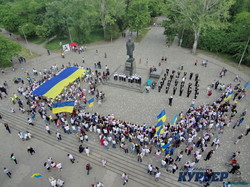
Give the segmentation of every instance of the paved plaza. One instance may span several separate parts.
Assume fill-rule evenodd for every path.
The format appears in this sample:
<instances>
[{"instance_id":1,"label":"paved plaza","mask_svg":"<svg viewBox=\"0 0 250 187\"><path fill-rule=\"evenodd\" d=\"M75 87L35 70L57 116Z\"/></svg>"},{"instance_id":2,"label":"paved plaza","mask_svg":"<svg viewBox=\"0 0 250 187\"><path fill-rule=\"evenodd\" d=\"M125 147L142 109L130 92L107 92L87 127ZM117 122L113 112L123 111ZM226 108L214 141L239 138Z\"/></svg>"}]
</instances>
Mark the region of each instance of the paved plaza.
<instances>
[{"instance_id":1,"label":"paved plaza","mask_svg":"<svg viewBox=\"0 0 250 187\"><path fill-rule=\"evenodd\" d=\"M5 130L4 125L0 126L0 163L2 167L7 167L12 173L12 179L8 178L2 171L0 175L0 186L7 187L40 187L50 186L48 179L51 176L65 180L65 187L88 187L100 181L107 187L117 187L122 186L121 174L126 171L129 176L129 181L125 186L132 187L153 186L157 187L168 186L200 186L198 182L178 182L179 170L174 175L162 170L162 176L158 182L154 182L154 177L147 174L147 165L151 163L160 166L161 159L150 155L144 158L142 164L138 163L136 155L130 154L126 155L120 149L112 150L106 150L99 144L98 135L89 132L89 142L82 143L92 148L90 157L78 153L79 142L73 134L67 135L62 132L62 141L58 142L55 135L49 135L46 131L44 122L37 118L34 128L27 125L27 114L23 114L16 108L16 114L9 113L12 106L10 98L4 98L0 103L0 113L3 117L0 123L8 122L12 133L10 134ZM241 71L210 56L202 54L192 55L189 49L178 47L175 41L171 46L167 48L163 27L151 27L148 33L140 43L135 43L134 55L137 68L148 69L153 66L157 67L162 57L168 57L167 62L162 62L161 67L164 72L166 68L187 74L192 73L200 75L199 94L196 100L195 106L214 102L222 93L214 89L211 97L207 97L207 86L216 80L226 84L231 83L235 86L234 77L239 74L242 85L250 79L250 71ZM174 96L171 88L167 95L164 88L158 93L158 88L150 89L148 94L101 84L97 89L105 93L105 101L99 106L96 102L93 108L86 107L86 111L98 113L102 115L113 115L118 119L142 125L155 126L157 122L156 116L165 108L167 115L167 122L171 122L174 116L182 111L186 113L194 97L193 91L188 99L185 88L183 95L179 97L179 89ZM11 97L16 91L19 84L13 84L13 79L20 77L25 79L25 71L32 73L32 67L39 71L56 63L59 68L62 64L75 63L94 69L94 63L100 61L104 69L106 64L112 74L119 66L124 64L127 58L125 44L128 38L129 32L126 38L121 37L111 42L103 42L87 45L87 50L80 54L72 52L65 53L65 59L61 58L60 53L52 53L48 55L46 50L41 45L29 44L30 49L41 56L21 64L15 62L15 72L10 68L5 69L5 73L0 74L0 85L6 80L9 86L8 93ZM238 136L246 131L246 125L250 124L249 116L250 92L248 87L246 96L237 105L238 112L231 122L231 126L226 128L220 138L221 145L215 152L210 160L205 162L204 158L194 167L198 168L209 168L219 172L227 171L231 168L226 168L225 164L233 152L240 151L241 153L237 159L240 164L241 176L229 175L228 181L239 181L250 182L250 148L249 144L250 136L245 136L236 146L234 142ZM55 169L49 172L42 166L49 156L62 163L64 169L60 172ZM28 130L35 136L30 140L22 142L17 135L20 130ZM232 129L233 125L245 109L248 109L244 122L239 128ZM76 156L76 162L72 165L67 157L68 152ZM94 166L89 175L86 174L85 166L88 162ZM223 67L228 70L225 77L219 79L219 73ZM9 159L10 153L15 153L16 158L19 163L17 165ZM178 165L180 169L189 158L185 153L183 159ZM37 152L32 156L26 151L30 145ZM40 178L31 178L32 173L40 173L44 176ZM102 157L106 159L108 163L106 168L102 167L101 162ZM173 94L173 106L168 106L168 98ZM213 182L211 186L218 187L222 186L222 182ZM202 60L208 60L208 67L201 66ZM174 159L180 150L186 147L180 147L174 154ZM196 58L199 62L198 66L194 65ZM55 128L51 127L52 134L56 132ZM21 40L22 45L29 47ZM82 57L86 59L82 64ZM180 66L185 68L179 71ZM132 39L136 36L133 32ZM108 58L104 58L106 52ZM92 98L88 94L87 99ZM87 87L85 82L83 88ZM206 151L210 150L210 146Z\"/></svg>"}]
</instances>

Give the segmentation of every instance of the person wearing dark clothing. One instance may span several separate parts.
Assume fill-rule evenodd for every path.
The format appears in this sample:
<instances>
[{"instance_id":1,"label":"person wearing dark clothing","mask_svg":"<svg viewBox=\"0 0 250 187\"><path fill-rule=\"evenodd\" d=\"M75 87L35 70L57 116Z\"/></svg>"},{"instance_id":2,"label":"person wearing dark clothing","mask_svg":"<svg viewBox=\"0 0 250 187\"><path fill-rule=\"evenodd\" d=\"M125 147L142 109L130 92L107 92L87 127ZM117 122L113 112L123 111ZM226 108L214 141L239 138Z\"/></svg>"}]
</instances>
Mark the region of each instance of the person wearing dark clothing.
<instances>
[{"instance_id":1,"label":"person wearing dark clothing","mask_svg":"<svg viewBox=\"0 0 250 187\"><path fill-rule=\"evenodd\" d=\"M233 164L232 169L228 172L234 174L236 170L240 169L240 168L239 164Z\"/></svg>"},{"instance_id":2,"label":"person wearing dark clothing","mask_svg":"<svg viewBox=\"0 0 250 187\"><path fill-rule=\"evenodd\" d=\"M182 96L183 90L181 87L180 91L179 96Z\"/></svg>"},{"instance_id":3,"label":"person wearing dark clothing","mask_svg":"<svg viewBox=\"0 0 250 187\"><path fill-rule=\"evenodd\" d=\"M193 75L193 73L190 73L189 80L191 80Z\"/></svg>"},{"instance_id":4,"label":"person wearing dark clothing","mask_svg":"<svg viewBox=\"0 0 250 187\"><path fill-rule=\"evenodd\" d=\"M190 90L188 90L187 95L187 97L189 97L192 91Z\"/></svg>"},{"instance_id":5,"label":"person wearing dark clothing","mask_svg":"<svg viewBox=\"0 0 250 187\"><path fill-rule=\"evenodd\" d=\"M166 87L166 89L165 93L168 94L169 88L170 87Z\"/></svg>"},{"instance_id":6,"label":"person wearing dark clothing","mask_svg":"<svg viewBox=\"0 0 250 187\"><path fill-rule=\"evenodd\" d=\"M169 99L169 105L172 106L173 97L171 96Z\"/></svg>"},{"instance_id":7,"label":"person wearing dark clothing","mask_svg":"<svg viewBox=\"0 0 250 187\"><path fill-rule=\"evenodd\" d=\"M8 124L6 122L4 125L7 131L11 134L11 132Z\"/></svg>"},{"instance_id":8,"label":"person wearing dark clothing","mask_svg":"<svg viewBox=\"0 0 250 187\"><path fill-rule=\"evenodd\" d=\"M214 151L213 152L213 148L211 151L209 151L205 159L204 160L206 161L210 159Z\"/></svg>"},{"instance_id":9,"label":"person wearing dark clothing","mask_svg":"<svg viewBox=\"0 0 250 187\"><path fill-rule=\"evenodd\" d=\"M175 95L177 88L175 87L173 87L173 95Z\"/></svg>"},{"instance_id":10,"label":"person wearing dark clothing","mask_svg":"<svg viewBox=\"0 0 250 187\"><path fill-rule=\"evenodd\" d=\"M211 170L207 170L205 176L207 183L203 186L205 187L209 186L212 182L213 176L214 174L212 170L210 169Z\"/></svg>"},{"instance_id":11,"label":"person wearing dark clothing","mask_svg":"<svg viewBox=\"0 0 250 187\"><path fill-rule=\"evenodd\" d=\"M0 91L6 93L4 94L8 95L6 88L2 87L0 87Z\"/></svg>"},{"instance_id":12,"label":"person wearing dark clothing","mask_svg":"<svg viewBox=\"0 0 250 187\"><path fill-rule=\"evenodd\" d=\"M84 148L81 144L79 147L79 153L82 153L84 150Z\"/></svg>"},{"instance_id":13,"label":"person wearing dark clothing","mask_svg":"<svg viewBox=\"0 0 250 187\"><path fill-rule=\"evenodd\" d=\"M90 164L89 163L86 165L87 175L89 175L89 172L91 169L92 168Z\"/></svg>"},{"instance_id":14,"label":"person wearing dark clothing","mask_svg":"<svg viewBox=\"0 0 250 187\"><path fill-rule=\"evenodd\" d=\"M160 92L162 87L160 86L158 86L158 92Z\"/></svg>"},{"instance_id":15,"label":"person wearing dark clothing","mask_svg":"<svg viewBox=\"0 0 250 187\"><path fill-rule=\"evenodd\" d=\"M29 152L32 156L34 152L35 154L35 150L31 147L28 147L27 152Z\"/></svg>"},{"instance_id":16,"label":"person wearing dark clothing","mask_svg":"<svg viewBox=\"0 0 250 187\"><path fill-rule=\"evenodd\" d=\"M250 128L249 125L246 131L245 136L247 136L250 131Z\"/></svg>"}]
</instances>

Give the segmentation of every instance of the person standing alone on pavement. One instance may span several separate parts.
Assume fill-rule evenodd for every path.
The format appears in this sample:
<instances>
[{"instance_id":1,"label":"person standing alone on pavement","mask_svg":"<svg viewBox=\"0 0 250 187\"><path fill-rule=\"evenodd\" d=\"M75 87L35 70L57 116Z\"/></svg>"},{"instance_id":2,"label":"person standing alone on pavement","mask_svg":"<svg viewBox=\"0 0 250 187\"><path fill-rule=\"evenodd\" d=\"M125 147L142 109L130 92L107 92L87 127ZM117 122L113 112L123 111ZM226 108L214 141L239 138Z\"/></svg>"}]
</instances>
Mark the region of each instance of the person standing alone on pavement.
<instances>
[{"instance_id":1,"label":"person standing alone on pavement","mask_svg":"<svg viewBox=\"0 0 250 187\"><path fill-rule=\"evenodd\" d=\"M92 168L89 162L88 164L86 164L87 175L89 175L89 172Z\"/></svg>"},{"instance_id":2,"label":"person standing alone on pavement","mask_svg":"<svg viewBox=\"0 0 250 187\"><path fill-rule=\"evenodd\" d=\"M127 182L128 184L128 176L125 172L122 174L122 178L124 182L123 183L124 186Z\"/></svg>"},{"instance_id":3,"label":"person standing alone on pavement","mask_svg":"<svg viewBox=\"0 0 250 187\"><path fill-rule=\"evenodd\" d=\"M172 106L173 97L171 96L169 99L169 105Z\"/></svg>"},{"instance_id":4,"label":"person standing alone on pavement","mask_svg":"<svg viewBox=\"0 0 250 187\"><path fill-rule=\"evenodd\" d=\"M75 159L72 154L67 154L68 157L72 164L75 162Z\"/></svg>"},{"instance_id":5,"label":"person standing alone on pavement","mask_svg":"<svg viewBox=\"0 0 250 187\"><path fill-rule=\"evenodd\" d=\"M27 153L28 151L32 156L34 152L35 154L35 151L32 147L28 147L27 149Z\"/></svg>"},{"instance_id":6,"label":"person standing alone on pavement","mask_svg":"<svg viewBox=\"0 0 250 187\"><path fill-rule=\"evenodd\" d=\"M10 179L11 177L11 173L8 169L4 167L3 173L4 172Z\"/></svg>"},{"instance_id":7,"label":"person standing alone on pavement","mask_svg":"<svg viewBox=\"0 0 250 187\"><path fill-rule=\"evenodd\" d=\"M11 132L8 124L6 123L4 123L4 125L7 131L11 134Z\"/></svg>"},{"instance_id":8,"label":"person standing alone on pavement","mask_svg":"<svg viewBox=\"0 0 250 187\"><path fill-rule=\"evenodd\" d=\"M17 164L18 164L16 159L14 155L14 153L12 153L10 157L10 160L12 160Z\"/></svg>"}]
</instances>

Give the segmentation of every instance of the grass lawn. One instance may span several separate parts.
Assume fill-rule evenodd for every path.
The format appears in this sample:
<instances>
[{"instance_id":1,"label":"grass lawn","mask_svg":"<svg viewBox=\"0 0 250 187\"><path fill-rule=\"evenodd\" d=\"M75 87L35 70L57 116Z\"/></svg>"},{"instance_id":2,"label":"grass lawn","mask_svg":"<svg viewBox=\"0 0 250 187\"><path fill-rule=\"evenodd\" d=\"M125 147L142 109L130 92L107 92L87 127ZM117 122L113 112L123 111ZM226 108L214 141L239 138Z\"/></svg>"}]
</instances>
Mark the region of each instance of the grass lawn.
<instances>
[{"instance_id":1,"label":"grass lawn","mask_svg":"<svg viewBox=\"0 0 250 187\"><path fill-rule=\"evenodd\" d=\"M21 56L23 56L27 59L31 59L39 56L37 53L33 52L32 51L32 55L31 55L29 50L26 48L22 47L21 52L18 54Z\"/></svg>"},{"instance_id":2,"label":"grass lawn","mask_svg":"<svg viewBox=\"0 0 250 187\"><path fill-rule=\"evenodd\" d=\"M61 50L61 46L59 44L61 41L63 45L66 44L71 43L69 39L65 38L64 39L56 38L54 39L49 42L45 44L45 48L53 51ZM84 44L87 44L96 42L104 40L103 34L104 33L99 30L96 31L90 34L89 39L88 37L88 42ZM80 43L79 43L77 44L82 45L84 45Z\"/></svg>"},{"instance_id":3,"label":"grass lawn","mask_svg":"<svg viewBox=\"0 0 250 187\"><path fill-rule=\"evenodd\" d=\"M41 44L46 41L46 38L42 38L36 37L38 38L34 38L28 39L28 41L34 43L35 44L39 44L37 45Z\"/></svg>"},{"instance_id":4,"label":"grass lawn","mask_svg":"<svg viewBox=\"0 0 250 187\"><path fill-rule=\"evenodd\" d=\"M54 38L56 39L51 40L50 42L46 43L44 47L47 49L55 51L53 50L60 50L63 48L59 45L61 41L62 43L62 45L70 43L70 40L66 38L67 39Z\"/></svg>"},{"instance_id":5,"label":"grass lawn","mask_svg":"<svg viewBox=\"0 0 250 187\"><path fill-rule=\"evenodd\" d=\"M137 38L136 37L135 42L139 43L144 37L147 33L149 30L148 28L144 28L139 34Z\"/></svg>"},{"instance_id":6,"label":"grass lawn","mask_svg":"<svg viewBox=\"0 0 250 187\"><path fill-rule=\"evenodd\" d=\"M92 43L98 42L99 41L103 41L104 40L104 36L103 32L99 30L100 31L96 31L90 34L89 41L88 40L87 44Z\"/></svg>"}]
</instances>

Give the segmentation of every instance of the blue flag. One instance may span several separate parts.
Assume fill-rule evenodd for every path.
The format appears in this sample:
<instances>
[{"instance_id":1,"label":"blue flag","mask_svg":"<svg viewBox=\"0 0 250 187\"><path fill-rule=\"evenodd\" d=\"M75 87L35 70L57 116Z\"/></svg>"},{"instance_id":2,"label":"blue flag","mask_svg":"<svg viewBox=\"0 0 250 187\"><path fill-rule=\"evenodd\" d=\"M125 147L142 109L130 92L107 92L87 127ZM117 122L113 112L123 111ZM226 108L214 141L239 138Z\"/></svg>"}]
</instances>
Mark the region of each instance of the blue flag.
<instances>
[{"instance_id":1,"label":"blue flag","mask_svg":"<svg viewBox=\"0 0 250 187\"><path fill-rule=\"evenodd\" d=\"M244 86L245 90L247 88L250 81L250 80L246 82Z\"/></svg>"}]
</instances>

